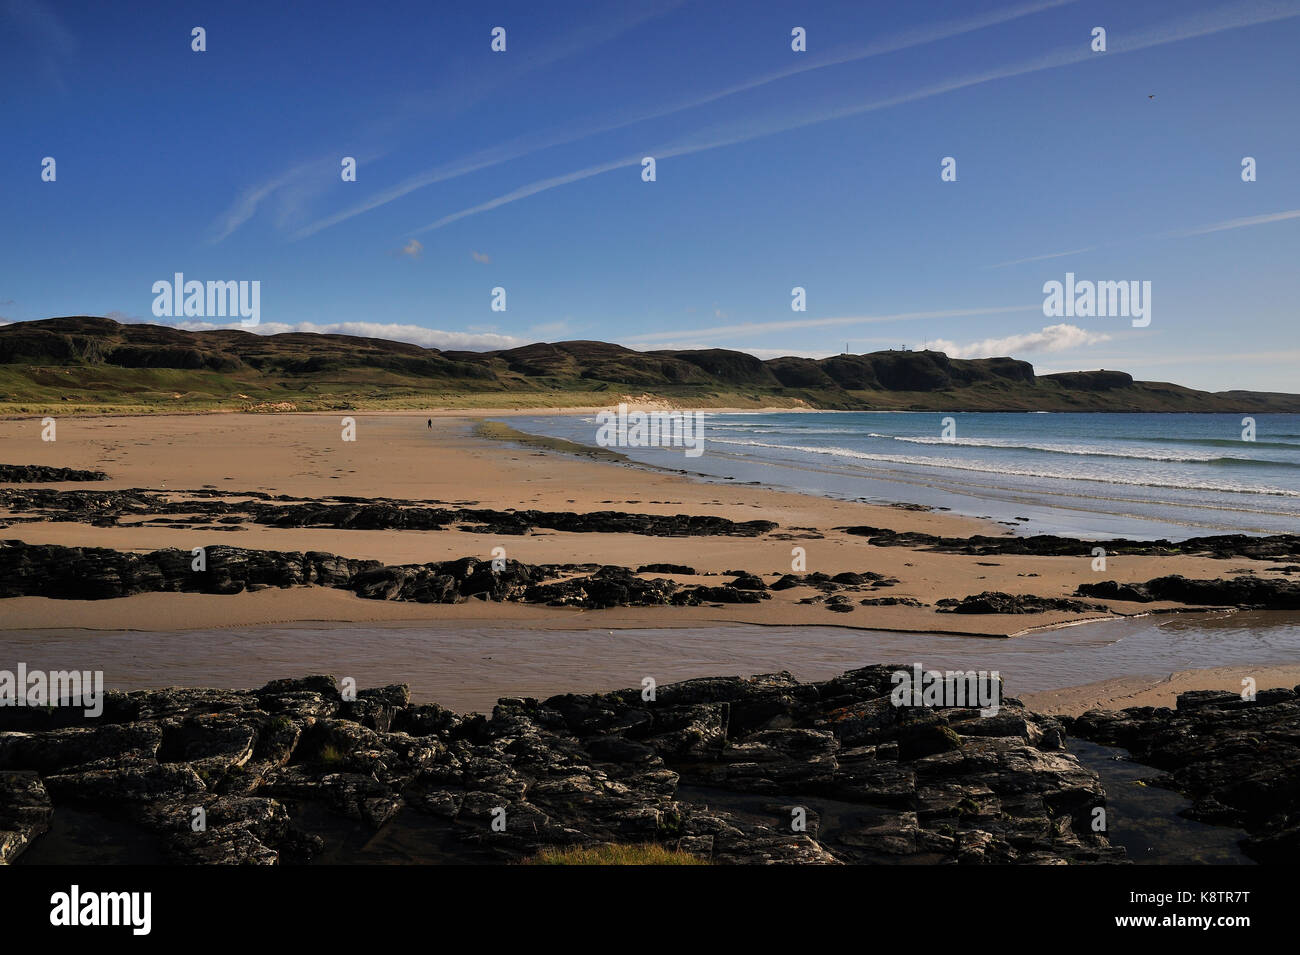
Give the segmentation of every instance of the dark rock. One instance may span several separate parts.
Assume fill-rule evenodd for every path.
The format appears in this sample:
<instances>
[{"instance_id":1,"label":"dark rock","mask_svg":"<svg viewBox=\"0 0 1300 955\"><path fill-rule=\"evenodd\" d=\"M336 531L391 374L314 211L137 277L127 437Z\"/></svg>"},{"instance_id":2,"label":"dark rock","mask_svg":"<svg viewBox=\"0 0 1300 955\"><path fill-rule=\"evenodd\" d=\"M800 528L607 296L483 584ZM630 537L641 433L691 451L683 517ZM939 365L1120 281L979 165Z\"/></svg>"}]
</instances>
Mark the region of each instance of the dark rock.
<instances>
[{"instance_id":1,"label":"dark rock","mask_svg":"<svg viewBox=\"0 0 1300 955\"><path fill-rule=\"evenodd\" d=\"M969 708L898 708L889 701L895 667L873 666L818 683L800 683L787 673L699 679L661 686L648 701L638 689L537 699L501 699L490 716L459 716L433 704L412 705L405 686L382 687L345 699L329 676L275 681L255 691L159 690L122 694L91 724L0 735L0 846L36 837L54 802L127 817L155 834L169 858L186 863L255 864L302 862L334 849L339 824L321 825L330 815L370 831L392 826L403 811L429 814L446 830L441 852L447 859L513 861L549 846L654 841L726 863L951 862L1109 862L1123 856L1090 828L1091 810L1105 801L1097 778L1065 751L1062 726L1007 699L994 717ZM808 832L790 831L791 809L806 808ZM828 798L840 806L829 823L818 805ZM504 810L507 830L495 833L490 821ZM207 828L190 826L201 809Z\"/></svg>"},{"instance_id":2,"label":"dark rock","mask_svg":"<svg viewBox=\"0 0 1300 955\"><path fill-rule=\"evenodd\" d=\"M97 470L84 470L36 465L8 465L0 464L0 483L46 483L80 481L100 481L109 479L105 472Z\"/></svg>"},{"instance_id":3,"label":"dark rock","mask_svg":"<svg viewBox=\"0 0 1300 955\"><path fill-rule=\"evenodd\" d=\"M1205 822L1243 827L1252 837L1242 845L1248 855L1260 862L1293 861L1300 815L1300 697L1295 690L1278 689L1259 692L1254 700L1243 699L1240 694L1201 690L1179 696L1176 709L1140 707L1119 711L1093 710L1065 723L1071 734L1103 744L1127 748L1135 760L1166 772L1154 782L1181 792L1194 801L1187 815Z\"/></svg>"},{"instance_id":4,"label":"dark rock","mask_svg":"<svg viewBox=\"0 0 1300 955\"><path fill-rule=\"evenodd\" d=\"M1111 581L1080 585L1076 592L1081 596L1141 602L1167 601L1206 606L1229 606L1264 609L1300 609L1300 582L1277 578L1265 579L1242 575L1231 579L1199 580L1186 578L1179 575L1170 575L1139 583L1123 584Z\"/></svg>"},{"instance_id":5,"label":"dark rock","mask_svg":"<svg viewBox=\"0 0 1300 955\"><path fill-rule=\"evenodd\" d=\"M47 831L53 811L48 795L39 775L33 771L0 771L0 865L10 864L38 837Z\"/></svg>"},{"instance_id":6,"label":"dark rock","mask_svg":"<svg viewBox=\"0 0 1300 955\"><path fill-rule=\"evenodd\" d=\"M1029 595L1010 595L1005 592L987 592L966 596L960 602L947 597L937 602L940 613L978 614L1028 614L1058 611L1077 613L1086 612L1108 612L1104 606L1063 598L1052 598Z\"/></svg>"}]
</instances>

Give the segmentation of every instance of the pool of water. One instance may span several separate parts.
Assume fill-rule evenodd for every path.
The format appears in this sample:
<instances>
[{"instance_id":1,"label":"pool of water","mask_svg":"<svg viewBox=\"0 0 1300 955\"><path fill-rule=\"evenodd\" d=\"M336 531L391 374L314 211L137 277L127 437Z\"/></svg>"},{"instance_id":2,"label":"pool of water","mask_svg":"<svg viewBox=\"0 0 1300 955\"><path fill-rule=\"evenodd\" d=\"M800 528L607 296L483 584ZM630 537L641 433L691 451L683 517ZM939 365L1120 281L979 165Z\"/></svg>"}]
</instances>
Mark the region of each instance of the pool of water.
<instances>
[{"instance_id":1,"label":"pool of water","mask_svg":"<svg viewBox=\"0 0 1300 955\"><path fill-rule=\"evenodd\" d=\"M485 625L369 625L266 627L162 632L61 630L0 632L0 669L14 669L21 660L31 669L103 670L106 688L133 689L178 685L256 687L271 679L316 673L355 678L359 687L407 683L418 702L436 702L458 711L489 709L498 697L605 691L640 685L647 675L658 683L723 674L745 675L788 670L801 680L822 679L871 663L923 664L924 668L998 670L1010 695L1063 688L1126 675L1164 676L1179 669L1300 661L1300 614L1279 612L1232 612L1148 616L1070 627L1003 639L857 630L843 627L726 625L690 628L547 630Z\"/></svg>"}]
</instances>

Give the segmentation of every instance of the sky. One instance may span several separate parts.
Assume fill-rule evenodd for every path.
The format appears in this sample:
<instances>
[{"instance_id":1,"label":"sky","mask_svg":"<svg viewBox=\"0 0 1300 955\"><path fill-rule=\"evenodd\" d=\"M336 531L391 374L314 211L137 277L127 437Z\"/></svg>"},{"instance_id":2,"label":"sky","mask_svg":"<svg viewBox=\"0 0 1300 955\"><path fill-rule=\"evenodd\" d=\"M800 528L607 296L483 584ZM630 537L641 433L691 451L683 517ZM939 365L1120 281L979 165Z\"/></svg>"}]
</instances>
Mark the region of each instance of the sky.
<instances>
[{"instance_id":1,"label":"sky","mask_svg":"<svg viewBox=\"0 0 1300 955\"><path fill-rule=\"evenodd\" d=\"M600 339L639 349L727 347L768 357L928 347L959 357L1016 356L1045 372L1103 367L1206 389L1300 390L1300 122L1300 0L1030 0L776 3L627 0L617 3L466 2L133 4L0 0L0 322L85 314L203 329L236 324L219 316L155 317L153 284L182 272L187 280L260 282L260 333L313 330L391 338L439 348L492 349L540 341ZM1150 321L1044 314L1045 285L1070 273L1079 281L1150 283ZM342 177L344 157L356 160L355 182ZM1243 158L1254 158L1255 181L1243 181ZM496 27L505 30L505 51L491 49ZM655 157L654 181L646 181L643 158Z\"/></svg>"}]
</instances>

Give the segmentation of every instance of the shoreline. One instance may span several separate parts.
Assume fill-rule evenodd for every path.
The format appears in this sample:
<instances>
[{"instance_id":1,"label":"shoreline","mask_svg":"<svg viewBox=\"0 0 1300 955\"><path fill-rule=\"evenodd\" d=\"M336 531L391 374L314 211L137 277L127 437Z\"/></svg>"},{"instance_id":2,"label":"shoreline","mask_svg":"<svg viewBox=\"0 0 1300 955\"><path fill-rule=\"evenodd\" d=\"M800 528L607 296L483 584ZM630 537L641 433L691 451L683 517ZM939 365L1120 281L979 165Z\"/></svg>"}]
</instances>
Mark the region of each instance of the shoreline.
<instances>
[{"instance_id":1,"label":"shoreline","mask_svg":"<svg viewBox=\"0 0 1300 955\"><path fill-rule=\"evenodd\" d=\"M16 503L0 536L60 548L102 547L127 555L221 544L258 552L323 552L392 566L488 557L502 547L510 560L547 567L577 560L592 566L682 565L692 573L667 575L681 588L717 587L738 570L762 577L762 602L733 602L720 606L589 609L586 627L694 626L727 622L847 626L851 629L1021 638L1056 627L1187 608L1187 602L1093 600L1104 612L1051 609L1014 613L938 613L937 601L993 592L1069 602L1080 585L1102 579L1145 581L1171 574L1205 580L1243 573L1268 581L1280 565L1276 560L1184 554L1115 555L1104 576L1091 570L1091 557L943 549L922 540L1023 540L980 518L754 486L700 481L682 473L528 447L476 435L474 423L488 414L356 414L358 441L340 442L334 412L277 415L133 416L114 419L63 418L57 442L40 442L34 421L0 422L0 460L105 471L109 480L3 485L0 493ZM300 589L236 593L143 593L106 600L60 600L27 595L4 598L9 627L25 629L87 626L172 630L326 619L343 622L500 619L527 626L573 626L573 609L476 602L437 605L361 598L342 590ZM333 516L357 500L380 501L381 517L439 508L453 522L464 508L495 508L502 520L533 513L543 526L494 529L475 519L414 530L404 524L335 525ZM629 533L626 522L721 518L765 519L777 529L747 536ZM622 514L620 521L581 532L546 527L544 521L573 514ZM803 552L805 580L779 592L771 588ZM841 586L826 578L872 571L874 584ZM286 519L302 506L316 507L321 519L300 524ZM876 542L853 531L877 527L899 539Z\"/></svg>"},{"instance_id":2,"label":"shoreline","mask_svg":"<svg viewBox=\"0 0 1300 955\"><path fill-rule=\"evenodd\" d=\"M1177 670L1161 676L1153 674L1134 674L1057 689L1024 693L1017 695L1030 710L1046 714L1076 717L1091 709L1120 710L1132 707L1174 707L1180 694L1197 691L1214 691L1241 692L1243 678L1255 679L1257 691L1281 688L1294 689L1300 685L1300 662L1256 665L1235 665Z\"/></svg>"}]
</instances>

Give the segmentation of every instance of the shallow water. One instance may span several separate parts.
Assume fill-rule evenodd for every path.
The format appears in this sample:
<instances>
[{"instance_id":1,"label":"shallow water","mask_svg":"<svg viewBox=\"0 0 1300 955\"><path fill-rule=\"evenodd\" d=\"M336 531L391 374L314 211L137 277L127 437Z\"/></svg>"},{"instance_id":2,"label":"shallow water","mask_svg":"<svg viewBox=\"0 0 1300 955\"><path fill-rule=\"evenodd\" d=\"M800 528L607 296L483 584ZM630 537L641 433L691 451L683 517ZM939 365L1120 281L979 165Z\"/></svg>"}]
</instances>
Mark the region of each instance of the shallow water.
<instances>
[{"instance_id":1,"label":"shallow water","mask_svg":"<svg viewBox=\"0 0 1300 955\"><path fill-rule=\"evenodd\" d=\"M435 701L459 711L487 710L498 697L603 691L637 685L647 674L661 683L698 676L791 670L800 679L821 679L865 663L920 663L927 668L999 670L1011 695L1133 674L1161 675L1177 669L1300 660L1300 614L1254 612L1147 617L1060 629L1009 640L864 631L845 628L732 626L685 629L589 630L525 630L507 627L358 626L259 628L177 632L13 631L0 634L0 668L103 670L107 687L129 689L182 685L251 687L272 679L321 672L354 677L360 687L407 682L416 701ZM1072 739L1069 748L1101 776L1108 795L1109 835L1138 862L1221 864L1249 863L1237 847L1240 831L1197 823L1177 816L1188 802L1174 792L1135 784L1157 772L1121 758L1124 752ZM330 831L330 851L317 862L386 863L440 863L463 857L463 848L453 844L449 823L405 811L377 833L324 812L315 822ZM21 857L22 864L157 862L161 856L152 836L134 826L61 806L51 831ZM835 826L842 808L828 803L818 809ZM717 801L742 797L712 794Z\"/></svg>"},{"instance_id":2,"label":"shallow water","mask_svg":"<svg viewBox=\"0 0 1300 955\"><path fill-rule=\"evenodd\" d=\"M1248 835L1244 830L1206 824L1178 815L1192 803L1174 791L1148 784L1161 771L1130 760L1126 750L1072 738L1068 742L1069 750L1099 775L1106 793L1106 833L1111 842L1124 848L1130 860L1139 864L1179 864L1246 865L1255 864L1241 850L1238 842Z\"/></svg>"},{"instance_id":3,"label":"shallow water","mask_svg":"<svg viewBox=\"0 0 1300 955\"><path fill-rule=\"evenodd\" d=\"M1008 639L928 635L819 626L770 627L735 625L679 629L541 630L502 626L396 625L244 628L170 632L53 630L0 633L0 669L14 669L20 660L35 670L102 670L107 688L134 689L176 685L254 687L276 678L322 673L355 678L359 687L408 682L417 701L436 702L458 711L487 711L500 696L546 696L567 692L599 692L639 685L647 675L660 684L693 677L790 671L800 679L821 679L870 663L921 663L925 668L999 670L1009 695L1061 688L1126 675L1165 675L1178 669L1300 661L1300 615L1279 611L1150 616L1075 626Z\"/></svg>"},{"instance_id":4,"label":"shallow water","mask_svg":"<svg viewBox=\"0 0 1300 955\"><path fill-rule=\"evenodd\" d=\"M635 462L685 470L716 481L749 482L839 498L920 504L998 520L1022 533L1050 533L1087 537L1177 538L1224 531L1284 533L1300 527L1300 415L1255 415L1255 441L1242 440L1242 415L1186 414L817 412L813 413L706 414L702 456L687 458L681 448L617 448ZM519 430L594 445L598 424L593 416L531 416L508 419ZM941 434L949 416L955 430L950 443Z\"/></svg>"}]
</instances>

